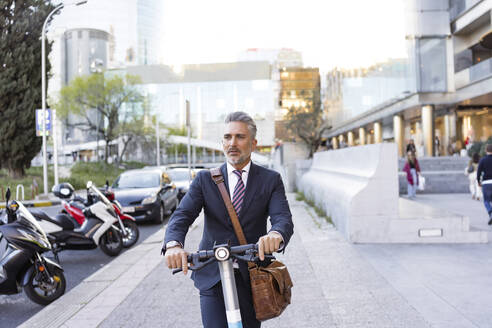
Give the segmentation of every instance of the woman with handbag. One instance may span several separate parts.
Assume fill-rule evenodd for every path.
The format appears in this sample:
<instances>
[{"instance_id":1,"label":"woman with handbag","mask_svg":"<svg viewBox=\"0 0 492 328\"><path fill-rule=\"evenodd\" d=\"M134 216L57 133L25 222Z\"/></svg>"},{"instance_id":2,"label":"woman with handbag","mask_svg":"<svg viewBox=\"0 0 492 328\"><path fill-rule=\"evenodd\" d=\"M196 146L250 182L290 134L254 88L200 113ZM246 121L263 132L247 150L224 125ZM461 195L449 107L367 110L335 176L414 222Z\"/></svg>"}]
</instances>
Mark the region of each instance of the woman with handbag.
<instances>
[{"instance_id":1,"label":"woman with handbag","mask_svg":"<svg viewBox=\"0 0 492 328\"><path fill-rule=\"evenodd\" d=\"M480 200L482 197L482 193L481 189L478 184L478 182L476 178L478 166L479 160L480 162L480 157L478 153L474 153L471 158L468 165L465 169L465 175L468 177L469 181L469 189L472 196L472 199Z\"/></svg>"},{"instance_id":2,"label":"woman with handbag","mask_svg":"<svg viewBox=\"0 0 492 328\"><path fill-rule=\"evenodd\" d=\"M407 176L407 188L408 196L411 200L416 197L416 192L418 187L419 181L420 168L419 163L415 156L414 152L408 150L407 155L407 161L403 169Z\"/></svg>"}]
</instances>

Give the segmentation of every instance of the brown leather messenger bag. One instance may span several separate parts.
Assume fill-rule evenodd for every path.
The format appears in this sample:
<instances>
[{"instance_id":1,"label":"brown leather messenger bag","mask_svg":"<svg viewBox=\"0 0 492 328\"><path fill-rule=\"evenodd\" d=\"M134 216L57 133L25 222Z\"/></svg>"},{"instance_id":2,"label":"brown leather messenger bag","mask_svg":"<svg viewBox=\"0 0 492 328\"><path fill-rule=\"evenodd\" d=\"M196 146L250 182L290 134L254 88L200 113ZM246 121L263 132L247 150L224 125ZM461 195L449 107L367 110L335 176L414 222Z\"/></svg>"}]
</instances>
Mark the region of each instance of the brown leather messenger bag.
<instances>
[{"instance_id":1,"label":"brown leather messenger bag","mask_svg":"<svg viewBox=\"0 0 492 328\"><path fill-rule=\"evenodd\" d=\"M291 298L291 289L293 286L287 267L279 261L275 260L265 267L261 267L252 262L248 262L248 266L251 283L253 301L257 320L264 321L279 316L285 309L290 302ZM225 186L223 177L219 167L210 169L212 178L218 187L231 219L235 233L241 245L247 244L243 231Z\"/></svg>"}]
</instances>

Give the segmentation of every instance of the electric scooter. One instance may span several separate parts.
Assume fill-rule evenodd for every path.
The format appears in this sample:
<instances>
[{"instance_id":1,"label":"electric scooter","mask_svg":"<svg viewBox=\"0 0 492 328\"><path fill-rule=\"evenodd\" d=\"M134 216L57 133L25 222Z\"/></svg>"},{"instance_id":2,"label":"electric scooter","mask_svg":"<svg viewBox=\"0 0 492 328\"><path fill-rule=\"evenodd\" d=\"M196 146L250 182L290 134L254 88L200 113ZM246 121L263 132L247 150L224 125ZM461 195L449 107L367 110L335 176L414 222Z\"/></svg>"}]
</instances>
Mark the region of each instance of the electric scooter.
<instances>
[{"instance_id":1,"label":"electric scooter","mask_svg":"<svg viewBox=\"0 0 492 328\"><path fill-rule=\"evenodd\" d=\"M34 210L30 212L39 220L47 221L53 224L57 227L57 231L48 232L47 237L53 245L52 251L57 261L59 252L66 249L77 250L84 250L97 248L99 246L104 253L110 256L115 256L119 254L123 248L123 244L121 230L116 225L118 222L118 217L111 202L101 194L100 200L83 210L84 215L86 219L78 229L74 227L73 220L64 214L59 214L52 218L44 212ZM87 184L87 189L97 194L100 192L90 180Z\"/></svg>"},{"instance_id":2,"label":"electric scooter","mask_svg":"<svg viewBox=\"0 0 492 328\"><path fill-rule=\"evenodd\" d=\"M224 301L227 317L228 327L242 328L242 323L233 266L233 259L249 262L259 262L258 254L258 244L250 244L231 247L229 244L215 245L213 250L203 250L188 255L187 260L189 264L188 269L194 271L216 262L218 263L220 272L222 289L224 297ZM265 260L273 260L274 256L265 254ZM182 268L177 268L171 272L175 274L182 271Z\"/></svg>"},{"instance_id":3,"label":"electric scooter","mask_svg":"<svg viewBox=\"0 0 492 328\"><path fill-rule=\"evenodd\" d=\"M19 294L23 288L27 296L34 302L41 305L46 305L57 299L64 294L66 287L66 280L61 266L41 254L53 250L45 232L36 220L20 201L10 201L10 189L7 189L6 198L6 212L0 221L0 294Z\"/></svg>"}]
</instances>

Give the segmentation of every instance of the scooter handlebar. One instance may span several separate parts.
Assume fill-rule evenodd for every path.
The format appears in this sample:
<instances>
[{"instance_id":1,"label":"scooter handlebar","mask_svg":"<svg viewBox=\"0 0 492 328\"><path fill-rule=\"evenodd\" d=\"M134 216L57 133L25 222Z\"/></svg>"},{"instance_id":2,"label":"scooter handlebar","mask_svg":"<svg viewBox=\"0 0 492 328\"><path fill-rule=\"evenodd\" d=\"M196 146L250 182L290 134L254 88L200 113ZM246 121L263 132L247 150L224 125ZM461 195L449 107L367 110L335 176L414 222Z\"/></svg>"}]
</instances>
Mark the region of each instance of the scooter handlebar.
<instances>
[{"instance_id":1,"label":"scooter handlebar","mask_svg":"<svg viewBox=\"0 0 492 328\"><path fill-rule=\"evenodd\" d=\"M198 270L213 262L218 261L215 257L215 249L221 247L225 247L229 248L231 256L230 257L247 262L258 262L260 261L257 255L258 251L258 244L248 244L244 245L235 246L231 247L227 245L218 245L214 247L214 250L203 250L193 253L189 254L187 257L187 262L191 264L188 269L193 271ZM276 258L272 255L265 254L265 260L272 260ZM181 272L183 268L177 268L172 270L172 274L175 274Z\"/></svg>"}]
</instances>

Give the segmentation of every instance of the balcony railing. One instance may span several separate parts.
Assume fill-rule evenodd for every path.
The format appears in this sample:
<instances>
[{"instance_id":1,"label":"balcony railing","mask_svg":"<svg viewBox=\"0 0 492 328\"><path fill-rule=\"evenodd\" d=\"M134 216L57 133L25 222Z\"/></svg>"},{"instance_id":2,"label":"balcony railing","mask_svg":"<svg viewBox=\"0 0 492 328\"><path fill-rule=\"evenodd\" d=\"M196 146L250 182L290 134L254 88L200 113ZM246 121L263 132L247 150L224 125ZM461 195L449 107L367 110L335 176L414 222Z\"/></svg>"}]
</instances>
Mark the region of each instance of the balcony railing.
<instances>
[{"instance_id":1,"label":"balcony railing","mask_svg":"<svg viewBox=\"0 0 492 328\"><path fill-rule=\"evenodd\" d=\"M492 76L492 58L483 61L470 67L470 82L473 82L487 77Z\"/></svg>"}]
</instances>

